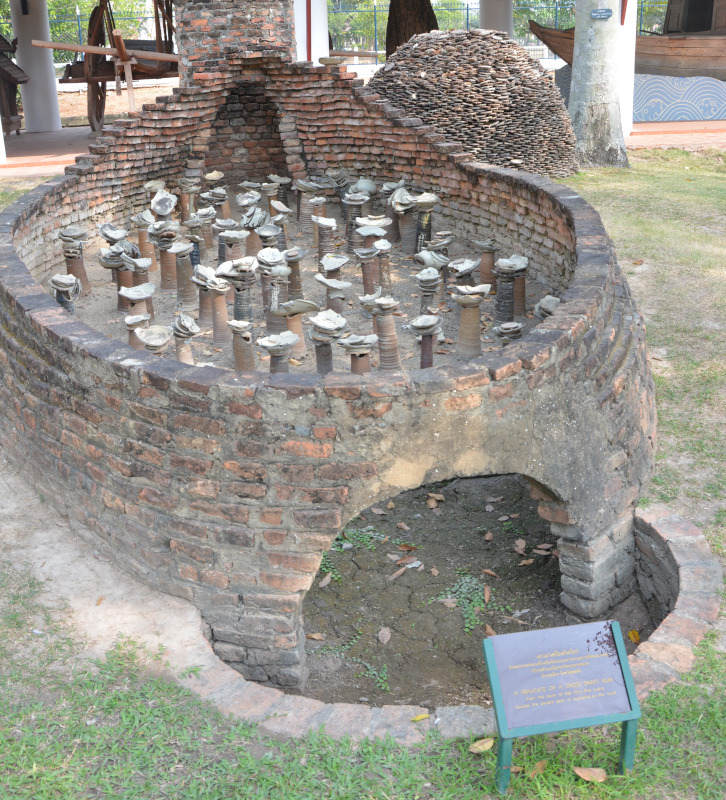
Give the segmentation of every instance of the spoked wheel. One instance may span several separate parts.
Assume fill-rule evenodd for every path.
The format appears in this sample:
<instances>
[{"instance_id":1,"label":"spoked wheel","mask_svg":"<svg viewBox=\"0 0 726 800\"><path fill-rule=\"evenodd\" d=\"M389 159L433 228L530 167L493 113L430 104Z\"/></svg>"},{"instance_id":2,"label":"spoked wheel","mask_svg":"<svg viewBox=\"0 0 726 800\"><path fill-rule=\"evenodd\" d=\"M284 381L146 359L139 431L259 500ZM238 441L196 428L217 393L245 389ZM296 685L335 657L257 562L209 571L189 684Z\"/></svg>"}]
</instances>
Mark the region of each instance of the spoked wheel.
<instances>
[{"instance_id":1,"label":"spoked wheel","mask_svg":"<svg viewBox=\"0 0 726 800\"><path fill-rule=\"evenodd\" d=\"M101 132L103 129L106 98L106 82L93 81L88 83L87 96L87 109L89 125L94 132Z\"/></svg>"},{"instance_id":2,"label":"spoked wheel","mask_svg":"<svg viewBox=\"0 0 726 800\"><path fill-rule=\"evenodd\" d=\"M106 56L99 54L86 53L84 59L84 72L87 82L87 110L89 124L93 132L99 132L103 130L106 95L106 83L92 79L99 76L102 66L106 61ZM95 46L106 46L103 11L101 6L96 6L90 15L88 29L88 44Z\"/></svg>"}]
</instances>

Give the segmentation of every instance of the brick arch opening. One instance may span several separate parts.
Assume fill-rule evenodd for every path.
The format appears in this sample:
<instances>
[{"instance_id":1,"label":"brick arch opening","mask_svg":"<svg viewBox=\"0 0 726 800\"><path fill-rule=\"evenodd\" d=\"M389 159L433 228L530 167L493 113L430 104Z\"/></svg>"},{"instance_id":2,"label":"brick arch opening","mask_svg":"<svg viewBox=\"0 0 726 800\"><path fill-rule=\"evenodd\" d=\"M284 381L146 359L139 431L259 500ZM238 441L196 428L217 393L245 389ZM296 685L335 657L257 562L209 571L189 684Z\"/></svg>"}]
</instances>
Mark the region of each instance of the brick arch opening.
<instances>
[{"instance_id":1,"label":"brick arch opening","mask_svg":"<svg viewBox=\"0 0 726 800\"><path fill-rule=\"evenodd\" d=\"M417 680L436 682L443 662L404 654L417 651L417 643L406 643L404 617L413 610L425 627L440 616L417 601L408 611L397 606L401 593L413 592L419 599L422 592L432 598L459 580L465 568L468 575L493 583L480 572L485 568L494 568L500 574L493 591L501 590L500 603L519 595L516 585L522 574L515 569L519 556L513 554L513 542L519 535L536 536L530 543L549 541L555 549L561 533L538 511L543 496L566 512L567 504L559 502L555 492L521 473L457 473L442 469L438 475L432 472L430 480L391 495L383 492L370 498L367 508L358 508L365 501L345 507L342 527L330 536L326 565L318 570L319 558L314 559L315 572L309 590L299 592L301 639L311 632L324 632L330 644L344 644L347 628L354 637L358 618L363 636L354 655L375 660L385 654L365 655L378 649L374 629L389 625L396 630L400 647L394 660L415 658ZM299 677L303 686L312 672L308 695L325 701L347 702L354 699L354 678L332 676L337 694L331 696L325 668L307 651L316 644L310 641L302 650ZM546 592L548 609L556 608L561 576L556 558L549 557L528 570L522 609L542 600L541 591ZM463 663L456 666L458 684L479 686L480 658L479 645L472 648L470 636L458 641L456 630L444 637L455 650L464 649ZM425 562L425 574L386 580L400 566L393 566L386 555L397 551L398 538L420 546L414 557ZM235 657L244 656L244 650L223 644L214 650L248 679L265 681L265 670L256 664L234 663ZM440 493L446 498L435 511L426 507L427 492ZM317 585L328 570L338 565L343 574L321 588ZM398 690L411 693L398 702L420 703L423 696L416 696L415 688L401 685ZM496 540L490 544L474 526L484 526L497 530ZM556 624L565 624L565 605L553 613ZM399 661L390 677L400 682L403 661ZM505 501L489 507L491 494L502 494ZM498 521L499 515L517 511L509 524ZM369 545L360 543L367 529L375 531ZM335 610L333 619L316 610L321 607ZM408 523L406 533L395 526L398 520ZM351 551L344 554L337 548L345 544ZM436 576L428 574L431 566L437 566ZM452 653L441 651L442 658L447 659ZM459 620L452 617L451 624L458 627Z\"/></svg>"},{"instance_id":2,"label":"brick arch opening","mask_svg":"<svg viewBox=\"0 0 726 800\"><path fill-rule=\"evenodd\" d=\"M253 72L229 88L223 101L217 108L216 113L204 135L203 142L196 142L193 160L203 159L205 171L221 170L225 174L225 182L230 188L230 194L241 190L235 185L241 181L264 181L269 174L287 175L288 169L283 137L294 135L281 119L281 108L267 90L265 76Z\"/></svg>"}]
</instances>

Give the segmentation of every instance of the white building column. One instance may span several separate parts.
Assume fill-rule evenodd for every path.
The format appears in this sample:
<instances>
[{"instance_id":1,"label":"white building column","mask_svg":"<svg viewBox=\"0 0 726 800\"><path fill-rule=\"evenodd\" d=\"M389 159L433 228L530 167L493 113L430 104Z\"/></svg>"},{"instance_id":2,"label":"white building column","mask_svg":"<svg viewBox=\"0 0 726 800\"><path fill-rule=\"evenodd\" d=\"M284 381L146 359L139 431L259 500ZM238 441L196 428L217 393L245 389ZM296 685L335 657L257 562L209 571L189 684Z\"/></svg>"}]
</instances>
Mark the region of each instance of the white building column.
<instances>
[{"instance_id":1,"label":"white building column","mask_svg":"<svg viewBox=\"0 0 726 800\"><path fill-rule=\"evenodd\" d=\"M29 81L21 87L25 127L28 132L44 132L61 130L61 123L58 102L52 51L48 49L32 47L31 39L50 40L50 32L46 0L28 0L29 14L23 15L21 7L21 0L10 0L10 5L13 34L19 40L15 56L18 64L29 77Z\"/></svg>"},{"instance_id":2,"label":"white building column","mask_svg":"<svg viewBox=\"0 0 726 800\"><path fill-rule=\"evenodd\" d=\"M618 44L620 73L618 92L623 134L625 138L633 131L634 72L635 52L636 43L638 3L632 1L628 5L624 24L620 28L620 35Z\"/></svg>"},{"instance_id":3,"label":"white building column","mask_svg":"<svg viewBox=\"0 0 726 800\"><path fill-rule=\"evenodd\" d=\"M510 37L513 37L513 0L480 0L480 7L479 14L480 16L479 27L483 29L503 31L507 33Z\"/></svg>"},{"instance_id":4,"label":"white building column","mask_svg":"<svg viewBox=\"0 0 726 800\"><path fill-rule=\"evenodd\" d=\"M7 163L6 151L4 141L4 136L0 130L0 164Z\"/></svg>"},{"instance_id":5,"label":"white building column","mask_svg":"<svg viewBox=\"0 0 726 800\"><path fill-rule=\"evenodd\" d=\"M294 0L294 15L297 61L310 61L316 65L319 58L329 56L328 17L327 0ZM308 60L308 29L307 14L308 2L310 6L310 30L311 38L310 57Z\"/></svg>"}]
</instances>

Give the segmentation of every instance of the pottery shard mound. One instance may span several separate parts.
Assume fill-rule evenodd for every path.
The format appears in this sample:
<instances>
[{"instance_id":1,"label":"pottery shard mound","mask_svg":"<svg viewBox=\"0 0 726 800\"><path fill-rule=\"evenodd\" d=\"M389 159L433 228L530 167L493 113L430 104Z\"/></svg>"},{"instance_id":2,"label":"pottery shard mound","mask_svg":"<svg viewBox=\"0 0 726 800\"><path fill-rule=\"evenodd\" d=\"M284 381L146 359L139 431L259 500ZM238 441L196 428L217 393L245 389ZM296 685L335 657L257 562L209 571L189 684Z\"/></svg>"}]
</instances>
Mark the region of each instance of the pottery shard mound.
<instances>
[{"instance_id":1,"label":"pottery shard mound","mask_svg":"<svg viewBox=\"0 0 726 800\"><path fill-rule=\"evenodd\" d=\"M377 72L368 84L369 91L387 99L404 111L406 116L420 118L424 124L430 124L449 141L459 143L472 160L554 176L570 175L576 170L575 138L565 106L556 86L539 63L528 55L525 49L501 32L484 30L434 32L414 36L391 56L383 69Z\"/></svg>"}]
</instances>

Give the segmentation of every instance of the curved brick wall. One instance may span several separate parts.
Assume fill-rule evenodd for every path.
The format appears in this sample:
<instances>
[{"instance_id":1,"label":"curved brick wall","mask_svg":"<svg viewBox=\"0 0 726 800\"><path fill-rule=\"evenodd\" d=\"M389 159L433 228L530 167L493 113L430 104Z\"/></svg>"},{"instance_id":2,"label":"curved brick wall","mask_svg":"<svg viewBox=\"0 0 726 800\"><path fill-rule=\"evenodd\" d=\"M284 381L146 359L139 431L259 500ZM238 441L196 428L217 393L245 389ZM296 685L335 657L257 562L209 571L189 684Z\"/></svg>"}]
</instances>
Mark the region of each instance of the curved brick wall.
<instances>
[{"instance_id":1,"label":"curved brick wall","mask_svg":"<svg viewBox=\"0 0 726 800\"><path fill-rule=\"evenodd\" d=\"M343 524L368 505L424 483L460 476L519 473L529 477L541 511L560 537L563 602L584 617L600 615L635 588L633 507L652 468L654 420L653 387L645 356L644 329L597 213L569 189L538 177L470 162L453 146L358 86L342 70L239 57L226 73L196 73L197 90L183 89L111 130L67 176L48 182L0 216L0 423L4 449L70 517L77 528L124 567L160 590L191 599L201 610L217 653L252 679L301 686L306 676L300 607L323 554ZM240 375L213 368L194 368L135 351L84 326L58 307L39 283L61 266L55 230L71 222L122 221L144 202L143 181L198 171L231 145L217 123L230 108L227 98L245 84L262 82L279 115L278 129L289 173L299 177L341 162L380 178L404 175L441 195L451 227L465 240L493 235L506 247L529 256L533 271L564 300L556 313L501 356L489 355L471 363L388 375ZM322 94L330 98L335 125L318 115Z\"/></svg>"}]
</instances>

